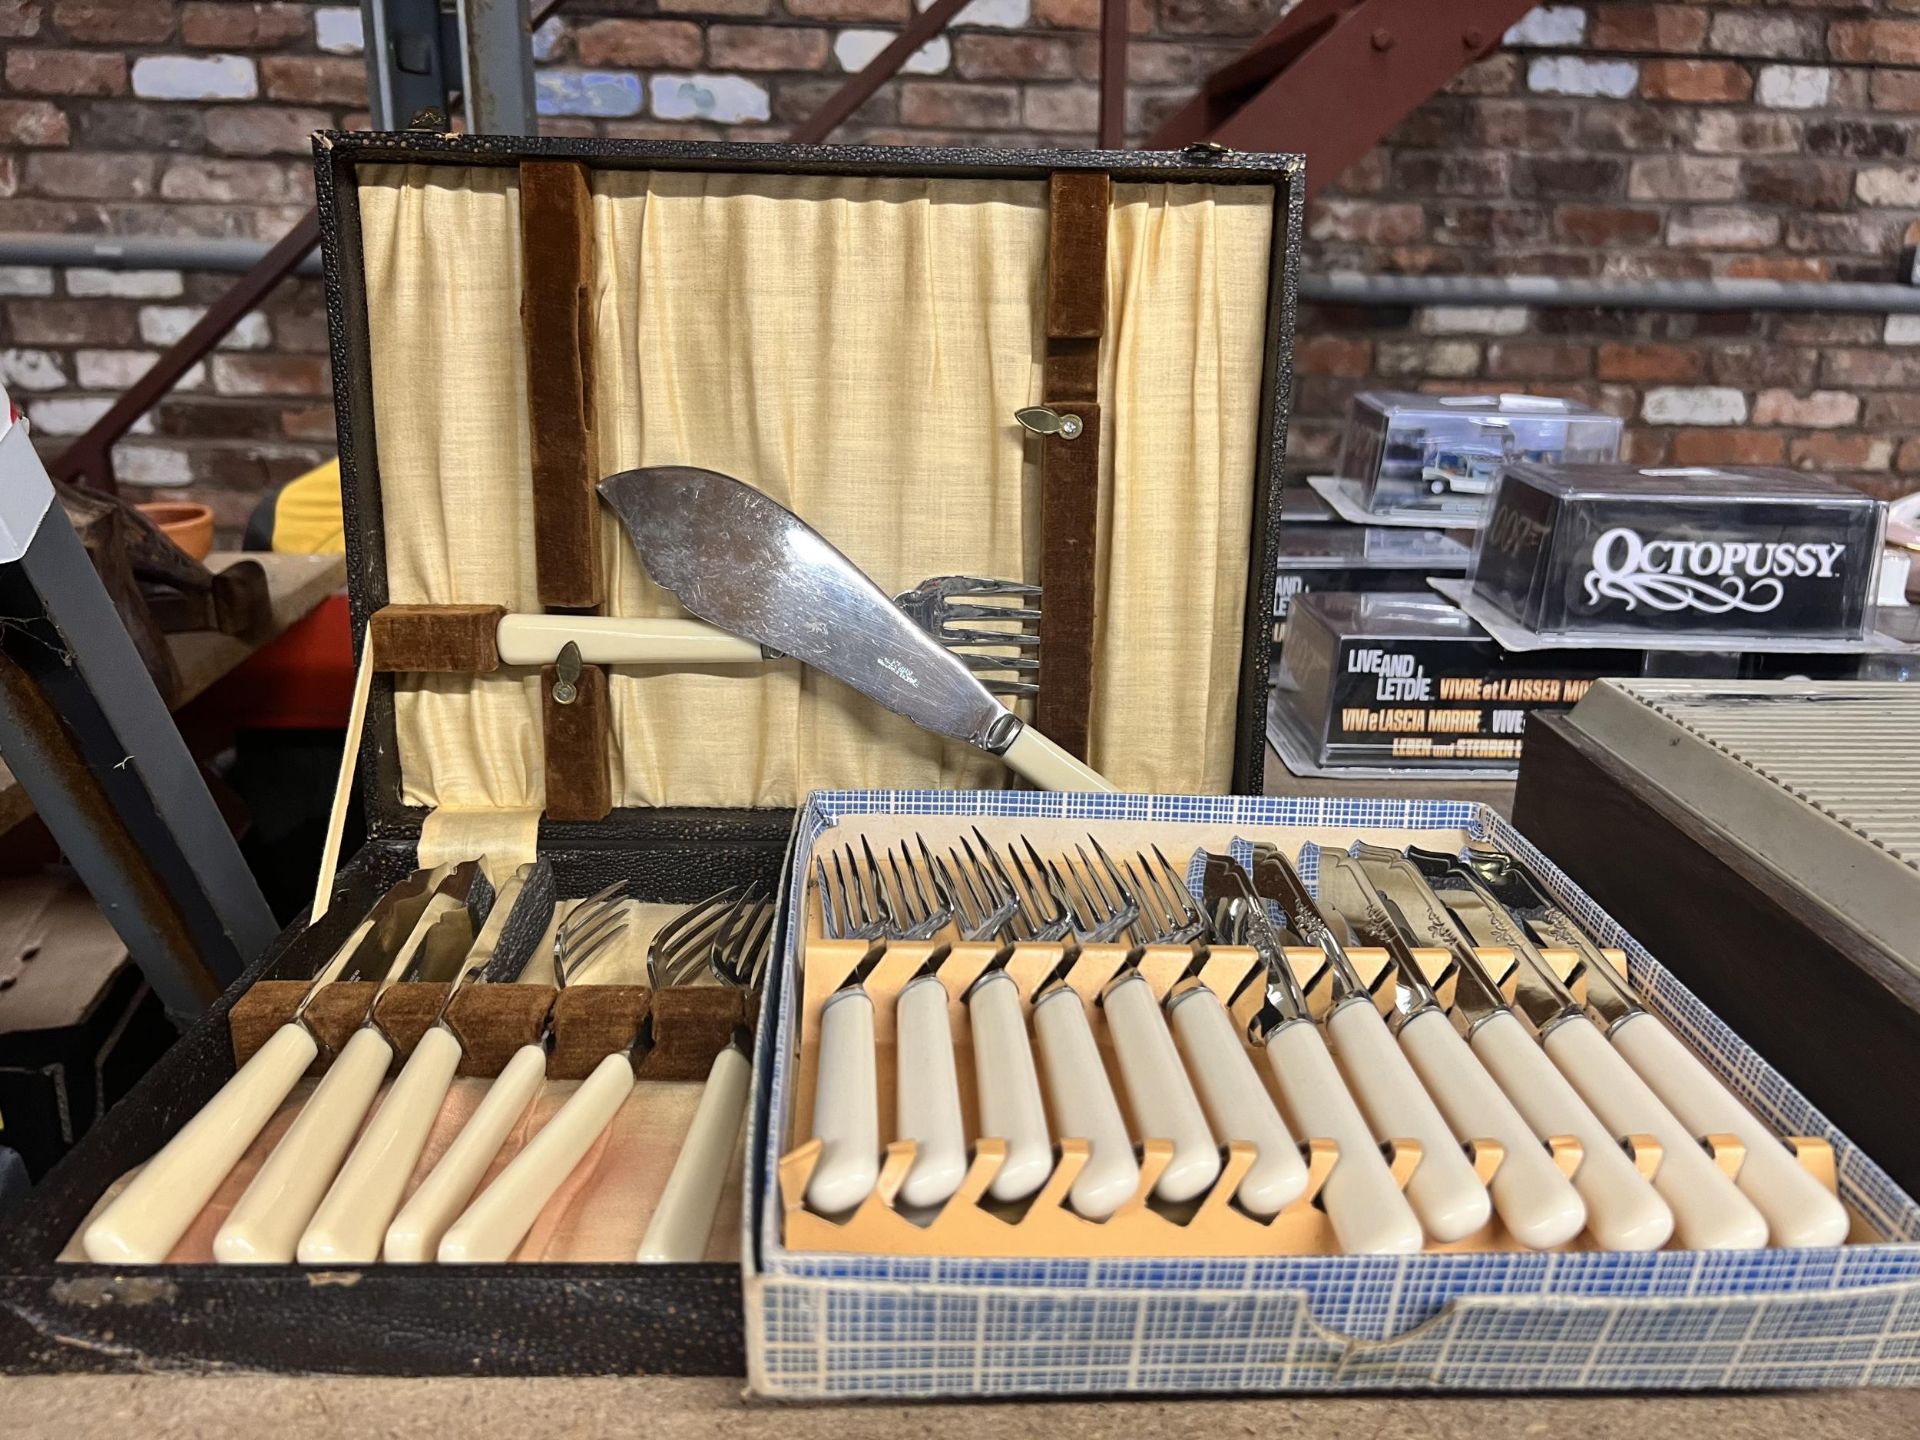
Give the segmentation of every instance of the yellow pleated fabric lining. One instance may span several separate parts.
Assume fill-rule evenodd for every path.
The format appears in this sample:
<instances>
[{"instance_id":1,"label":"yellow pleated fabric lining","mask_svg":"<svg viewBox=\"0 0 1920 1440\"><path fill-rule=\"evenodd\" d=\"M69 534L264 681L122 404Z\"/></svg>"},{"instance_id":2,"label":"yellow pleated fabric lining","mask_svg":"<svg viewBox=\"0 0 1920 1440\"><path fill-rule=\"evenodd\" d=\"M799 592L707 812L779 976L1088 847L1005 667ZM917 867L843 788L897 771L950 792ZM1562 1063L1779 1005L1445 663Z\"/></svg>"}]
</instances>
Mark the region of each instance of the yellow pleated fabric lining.
<instances>
[{"instance_id":1,"label":"yellow pleated fabric lining","mask_svg":"<svg viewBox=\"0 0 1920 1440\"><path fill-rule=\"evenodd\" d=\"M594 358L601 469L672 463L711 467L760 487L795 509L892 593L938 573L1031 577L1039 564L1037 472L1013 411L1039 402L1047 236L1046 189L1040 181L754 176L606 171L593 175L596 257ZM1230 777L1255 463L1273 194L1262 187L1116 185L1110 230L1092 763L1125 789L1220 792ZM515 176L511 170L366 167L359 186L391 601L535 607ZM616 805L789 806L818 786L999 786L1009 777L993 759L920 731L833 680L791 661L692 673L620 666L611 684ZM537 676L510 672L488 677L403 677L396 709L405 801L454 809L539 807L543 786ZM645 576L610 512L604 522L609 614L682 614Z\"/></svg>"}]
</instances>

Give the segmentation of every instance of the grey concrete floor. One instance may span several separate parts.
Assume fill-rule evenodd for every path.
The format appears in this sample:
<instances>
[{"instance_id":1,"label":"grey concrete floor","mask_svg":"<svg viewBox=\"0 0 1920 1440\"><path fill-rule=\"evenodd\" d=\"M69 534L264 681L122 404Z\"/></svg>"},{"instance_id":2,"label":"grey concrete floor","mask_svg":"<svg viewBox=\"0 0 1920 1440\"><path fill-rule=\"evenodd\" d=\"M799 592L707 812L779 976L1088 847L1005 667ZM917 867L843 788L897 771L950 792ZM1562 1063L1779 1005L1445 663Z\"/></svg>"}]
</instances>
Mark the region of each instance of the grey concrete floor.
<instances>
[{"instance_id":1,"label":"grey concrete floor","mask_svg":"<svg viewBox=\"0 0 1920 1440\"><path fill-rule=\"evenodd\" d=\"M989 1435L994 1440L1079 1440L1084 1437L1190 1434L1331 1440L1502 1440L1506 1437L1629 1437L1633 1440L1760 1440L1903 1440L1920 1434L1920 1391L1874 1391L1778 1394L1579 1397L1272 1399L888 1406L769 1406L742 1402L738 1381L711 1379L462 1379L74 1377L0 1379L0 1434L12 1440L169 1440L233 1435L288 1440L394 1437L398 1440L556 1440L574 1436L643 1433L651 1440L723 1434L729 1440L907 1440Z\"/></svg>"}]
</instances>

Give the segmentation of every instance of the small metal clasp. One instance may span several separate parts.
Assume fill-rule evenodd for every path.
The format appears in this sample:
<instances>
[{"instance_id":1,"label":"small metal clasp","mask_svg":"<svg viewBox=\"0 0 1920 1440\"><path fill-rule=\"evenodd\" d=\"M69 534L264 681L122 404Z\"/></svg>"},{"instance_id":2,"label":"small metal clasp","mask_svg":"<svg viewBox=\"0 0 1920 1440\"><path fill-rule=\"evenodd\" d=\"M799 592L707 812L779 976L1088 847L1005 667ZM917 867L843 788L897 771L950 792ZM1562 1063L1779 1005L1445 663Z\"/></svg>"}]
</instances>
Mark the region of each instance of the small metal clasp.
<instances>
[{"instance_id":1,"label":"small metal clasp","mask_svg":"<svg viewBox=\"0 0 1920 1440\"><path fill-rule=\"evenodd\" d=\"M1075 415L1061 413L1047 406L1033 406L1017 410L1015 418L1022 427L1034 434L1044 436L1056 435L1070 441L1079 437L1085 427L1082 419Z\"/></svg>"},{"instance_id":2,"label":"small metal clasp","mask_svg":"<svg viewBox=\"0 0 1920 1440\"><path fill-rule=\"evenodd\" d=\"M579 678L582 670L582 657L577 643L570 641L560 650L555 663L555 679L551 693L555 704L569 705L577 699Z\"/></svg>"}]
</instances>

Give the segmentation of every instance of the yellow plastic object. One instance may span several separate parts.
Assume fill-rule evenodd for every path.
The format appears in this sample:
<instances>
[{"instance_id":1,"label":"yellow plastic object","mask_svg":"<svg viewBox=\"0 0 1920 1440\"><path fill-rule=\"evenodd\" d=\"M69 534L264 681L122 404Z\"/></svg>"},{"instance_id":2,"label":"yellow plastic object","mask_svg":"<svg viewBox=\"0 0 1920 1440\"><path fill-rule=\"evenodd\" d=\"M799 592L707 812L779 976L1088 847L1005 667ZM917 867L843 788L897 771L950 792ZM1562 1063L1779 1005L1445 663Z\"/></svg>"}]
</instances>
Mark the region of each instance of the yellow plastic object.
<instances>
[{"instance_id":1,"label":"yellow plastic object","mask_svg":"<svg viewBox=\"0 0 1920 1440\"><path fill-rule=\"evenodd\" d=\"M306 554L335 554L345 551L340 469L337 457L287 483L276 498L270 548L277 553Z\"/></svg>"}]
</instances>

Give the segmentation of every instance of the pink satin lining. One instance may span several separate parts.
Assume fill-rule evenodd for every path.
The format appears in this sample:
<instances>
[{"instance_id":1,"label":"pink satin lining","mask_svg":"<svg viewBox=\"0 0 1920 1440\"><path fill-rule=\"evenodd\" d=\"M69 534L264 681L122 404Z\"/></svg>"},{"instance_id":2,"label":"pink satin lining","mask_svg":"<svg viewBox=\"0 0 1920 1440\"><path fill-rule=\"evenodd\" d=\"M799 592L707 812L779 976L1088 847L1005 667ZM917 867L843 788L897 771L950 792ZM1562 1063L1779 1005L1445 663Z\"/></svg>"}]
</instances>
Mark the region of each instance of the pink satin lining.
<instances>
[{"instance_id":1,"label":"pink satin lining","mask_svg":"<svg viewBox=\"0 0 1920 1440\"><path fill-rule=\"evenodd\" d=\"M638 1086L607 1130L553 1196L513 1258L517 1261L632 1262L697 1106L703 1082L649 1082ZM306 1100L315 1082L303 1080L231 1172L168 1257L167 1264L211 1263L214 1235ZM491 1083L488 1079L455 1079L407 1186L409 1196L457 1135ZM741 1154L738 1148L716 1208L705 1260L730 1264L738 1259L741 1204ZM482 1190L577 1087L577 1081L549 1081L506 1141L482 1183ZM60 1256L61 1261L84 1261L77 1233ZM112 1184L95 1208L96 1212L120 1192L135 1171Z\"/></svg>"}]
</instances>

